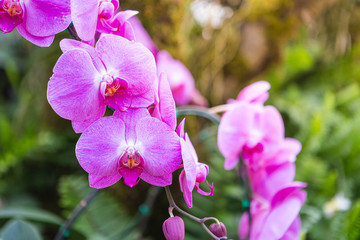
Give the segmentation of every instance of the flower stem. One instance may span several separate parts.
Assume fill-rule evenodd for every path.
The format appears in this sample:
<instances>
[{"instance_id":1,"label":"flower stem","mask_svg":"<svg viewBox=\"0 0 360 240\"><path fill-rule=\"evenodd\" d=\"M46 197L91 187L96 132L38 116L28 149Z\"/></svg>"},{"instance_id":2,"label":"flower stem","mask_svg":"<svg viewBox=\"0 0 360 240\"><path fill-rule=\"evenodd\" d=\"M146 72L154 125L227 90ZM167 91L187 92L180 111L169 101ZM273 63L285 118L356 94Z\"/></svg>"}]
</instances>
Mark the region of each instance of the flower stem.
<instances>
[{"instance_id":1,"label":"flower stem","mask_svg":"<svg viewBox=\"0 0 360 240\"><path fill-rule=\"evenodd\" d=\"M74 209L70 216L66 221L64 225L60 228L54 240L61 240L64 238L68 231L81 213L82 213L91 202L98 194L100 191L100 189L94 189L87 195L85 199L81 200L77 207Z\"/></svg>"},{"instance_id":2,"label":"flower stem","mask_svg":"<svg viewBox=\"0 0 360 240\"><path fill-rule=\"evenodd\" d=\"M219 238L212 233L206 225L205 222L211 220L215 221L216 223L220 223L219 222L216 218L212 217L206 217L201 219L192 215L189 213L183 210L179 207L176 204L172 196L169 186L165 186L166 195L169 202L169 208L172 208L179 212L181 214L200 224L205 230L213 239L218 240L227 239L227 237L223 237Z\"/></svg>"},{"instance_id":3,"label":"flower stem","mask_svg":"<svg viewBox=\"0 0 360 240\"><path fill-rule=\"evenodd\" d=\"M68 26L67 30L73 39L81 41L81 40L77 33L73 24L72 22L69 27Z\"/></svg>"},{"instance_id":4,"label":"flower stem","mask_svg":"<svg viewBox=\"0 0 360 240\"><path fill-rule=\"evenodd\" d=\"M195 106L187 106L183 107L178 107L176 111L176 115L179 116L191 115L195 116L199 116L207 119L213 122L214 124L219 125L220 123L220 119L218 115L210 112L208 108Z\"/></svg>"}]
</instances>

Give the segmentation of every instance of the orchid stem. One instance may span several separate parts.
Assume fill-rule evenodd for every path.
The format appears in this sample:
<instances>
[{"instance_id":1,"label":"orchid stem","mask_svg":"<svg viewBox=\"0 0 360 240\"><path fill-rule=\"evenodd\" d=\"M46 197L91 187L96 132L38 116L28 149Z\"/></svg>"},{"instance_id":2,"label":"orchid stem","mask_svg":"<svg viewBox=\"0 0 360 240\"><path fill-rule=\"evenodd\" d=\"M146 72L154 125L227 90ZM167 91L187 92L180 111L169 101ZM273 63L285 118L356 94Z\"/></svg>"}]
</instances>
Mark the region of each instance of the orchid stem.
<instances>
[{"instance_id":1,"label":"orchid stem","mask_svg":"<svg viewBox=\"0 0 360 240\"><path fill-rule=\"evenodd\" d=\"M66 221L64 225L60 228L54 240L60 240L64 239L68 233L67 233L80 214L82 213L91 202L98 194L100 191L100 189L94 189L87 195L85 199L81 200L77 207L74 209L70 216Z\"/></svg>"},{"instance_id":2,"label":"orchid stem","mask_svg":"<svg viewBox=\"0 0 360 240\"><path fill-rule=\"evenodd\" d=\"M166 195L169 202L169 208L172 208L179 212L181 214L200 224L205 230L213 239L218 240L227 239L227 237L222 237L220 238L214 235L209 229L206 225L205 222L211 220L215 221L216 223L220 223L219 222L216 218L212 217L206 217L201 219L192 215L189 213L183 210L179 207L176 204L172 196L169 186L165 186Z\"/></svg>"},{"instance_id":3,"label":"orchid stem","mask_svg":"<svg viewBox=\"0 0 360 240\"><path fill-rule=\"evenodd\" d=\"M81 41L81 40L77 33L73 24L72 22L67 29L69 33L74 40L78 40Z\"/></svg>"},{"instance_id":4,"label":"orchid stem","mask_svg":"<svg viewBox=\"0 0 360 240\"><path fill-rule=\"evenodd\" d=\"M215 124L218 125L220 124L220 119L218 115L210 112L208 108L195 106L187 106L183 107L178 107L176 111L176 115L179 116L183 116L187 115L198 116L205 118L209 120Z\"/></svg>"}]
</instances>

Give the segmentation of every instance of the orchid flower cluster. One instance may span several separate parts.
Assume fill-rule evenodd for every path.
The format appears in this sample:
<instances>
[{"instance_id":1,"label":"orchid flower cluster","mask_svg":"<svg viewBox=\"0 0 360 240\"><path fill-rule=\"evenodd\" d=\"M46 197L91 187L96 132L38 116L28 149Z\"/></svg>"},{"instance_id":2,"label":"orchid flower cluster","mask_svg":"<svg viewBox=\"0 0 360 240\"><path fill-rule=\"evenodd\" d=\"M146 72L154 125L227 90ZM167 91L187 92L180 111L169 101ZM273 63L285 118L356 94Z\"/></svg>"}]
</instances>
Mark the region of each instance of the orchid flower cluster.
<instances>
[{"instance_id":1,"label":"orchid flower cluster","mask_svg":"<svg viewBox=\"0 0 360 240\"><path fill-rule=\"evenodd\" d=\"M184 224L181 218L173 215L172 210L175 209L201 224L214 239L226 239L226 229L223 223L212 217L201 219L192 216L177 207L167 186L172 185L172 173L181 168L179 176L180 190L188 207L193 207L192 193L194 189L204 196L213 196L213 186L208 183L209 191L205 191L200 188L200 183L205 182L209 171L209 166L200 162L188 134L184 132L185 118L177 125L176 106L191 103L207 107L207 102L195 88L194 80L189 70L180 61L173 59L169 53L163 50L159 51L137 17L137 11L120 11L118 0L0 0L0 29L4 34L16 29L25 39L41 47L50 46L56 34L68 28L74 39L63 39L60 43L62 54L55 65L48 85L47 96L49 104L58 115L71 121L74 131L81 134L76 146L75 153L81 167L88 173L90 186L99 189L108 187L123 179L124 184L132 188L141 180L156 186L165 187L170 205L169 212L170 218L164 222L163 231L167 239L184 239ZM284 137L284 126L279 112L273 106L264 106L270 85L266 82L258 82L244 89L235 100L228 103L228 111L223 115L218 131L218 146L225 159L225 169L229 170L235 167L241 157L244 161L252 192L251 214L244 214L240 222L239 238L246 238L249 231L252 239L297 239L300 229L298 213L306 197L305 184L293 181L295 172L294 160L302 147L298 141ZM216 220L209 228L204 224L208 220ZM107 109L112 110L111 116L105 113Z\"/></svg>"},{"instance_id":2,"label":"orchid flower cluster","mask_svg":"<svg viewBox=\"0 0 360 240\"><path fill-rule=\"evenodd\" d=\"M236 100L232 100L228 105L230 109L224 114L219 127L218 136L218 146L225 159L225 169L233 169L241 157L244 162L252 193L250 215L246 212L242 217L239 224L239 239L247 239L250 232L250 240L257 240L298 239L301 228L301 223L298 214L306 198L306 193L303 189L307 184L294 181L296 155L301 151L301 145L297 140L284 137L284 125L280 114L274 106L264 106L264 102L268 99L270 84L264 81L259 81L245 88L240 92ZM237 123L241 118L241 124ZM251 220L251 230L249 225Z\"/></svg>"}]
</instances>

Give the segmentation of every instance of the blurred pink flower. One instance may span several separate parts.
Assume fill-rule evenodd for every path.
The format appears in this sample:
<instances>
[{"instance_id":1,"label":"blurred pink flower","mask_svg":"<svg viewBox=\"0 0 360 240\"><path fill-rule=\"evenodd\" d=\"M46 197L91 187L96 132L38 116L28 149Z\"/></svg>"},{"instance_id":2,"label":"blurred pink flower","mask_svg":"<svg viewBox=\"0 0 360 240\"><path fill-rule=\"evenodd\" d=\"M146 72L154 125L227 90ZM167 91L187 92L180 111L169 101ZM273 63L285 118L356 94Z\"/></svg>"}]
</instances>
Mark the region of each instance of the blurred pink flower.
<instances>
[{"instance_id":1,"label":"blurred pink flower","mask_svg":"<svg viewBox=\"0 0 360 240\"><path fill-rule=\"evenodd\" d=\"M124 38L113 35L105 35L99 39L95 48L81 42L67 39L62 40L60 44L64 53L59 59L53 70L54 73L48 84L48 100L54 111L62 117L72 121L75 132L81 132L92 123L104 115L107 105L116 110L125 110L130 107L134 108L147 107L153 103L154 99L154 93L153 86L156 75L155 61L149 50L139 43L131 42Z\"/></svg>"},{"instance_id":2,"label":"blurred pink flower","mask_svg":"<svg viewBox=\"0 0 360 240\"><path fill-rule=\"evenodd\" d=\"M195 82L193 77L191 73L181 61L172 58L172 57L166 50L159 51L150 36L142 25L139 19L135 16L128 20L131 24L133 28L135 35L136 41L141 43L145 46L152 52L156 59L157 65L157 72L159 76L164 71L167 75L171 90L176 104L179 105L183 105L191 103L197 105L204 106L208 105L207 101L199 92L195 87Z\"/></svg>"},{"instance_id":3,"label":"blurred pink flower","mask_svg":"<svg viewBox=\"0 0 360 240\"><path fill-rule=\"evenodd\" d=\"M251 104L246 102L241 101L236 103L233 108L225 113L222 118L219 126L218 135L218 148L225 158L225 169L229 170L235 167L239 160L240 154L244 159L245 163L252 164L252 160L269 155L273 155L284 138L284 127L281 115L274 106L264 106L255 107Z\"/></svg>"},{"instance_id":4,"label":"blurred pink flower","mask_svg":"<svg viewBox=\"0 0 360 240\"><path fill-rule=\"evenodd\" d=\"M29 41L41 47L46 47L50 46L54 39L54 35L66 29L69 25L71 21L70 12L70 0L59 1L57 0L49 0L45 1L41 0L0 0L0 30L4 33L11 32L15 27L23 37Z\"/></svg>"},{"instance_id":5,"label":"blurred pink flower","mask_svg":"<svg viewBox=\"0 0 360 240\"><path fill-rule=\"evenodd\" d=\"M171 90L173 94L174 99L177 105L183 105L188 104L192 102L197 105L207 106L207 102L195 88L195 82L191 73L181 61L172 58L170 54L167 51L163 50L158 52L156 56L157 69L158 75L162 72L168 73L167 74L170 85Z\"/></svg>"},{"instance_id":6,"label":"blurred pink flower","mask_svg":"<svg viewBox=\"0 0 360 240\"><path fill-rule=\"evenodd\" d=\"M299 182L294 182L281 189L270 199L265 199L256 195L251 202L251 214L252 218L251 225L250 240L295 240L299 238L301 227L298 215L301 208L306 198L306 192L300 189L305 188L306 184ZM248 215L246 212L242 217L239 223L239 238L242 239L246 238L249 228L249 222Z\"/></svg>"},{"instance_id":7,"label":"blurred pink flower","mask_svg":"<svg viewBox=\"0 0 360 240\"><path fill-rule=\"evenodd\" d=\"M146 108L129 109L125 112L115 112L114 116L106 117L100 119L87 128L81 136L76 146L76 155L79 162L83 169L89 173L89 180L90 186L97 188L102 188L110 186L122 178L124 178L124 183L131 187L135 186L138 182L138 178L157 186L163 186L170 185L172 181L172 172L178 168L181 162L181 153L179 137L169 126L155 118L151 117Z\"/></svg>"},{"instance_id":8,"label":"blurred pink flower","mask_svg":"<svg viewBox=\"0 0 360 240\"><path fill-rule=\"evenodd\" d=\"M213 186L208 185L210 189L210 192L206 192L200 189L200 183L205 181L209 171L209 167L205 164L199 162L196 152L193 146L187 133L184 133L184 129L185 119L178 125L177 133L180 138L182 159L184 168L181 173L179 177L180 188L183 194L185 201L190 209L192 206L192 192L195 187L197 192L205 196L213 196Z\"/></svg>"},{"instance_id":9,"label":"blurred pink flower","mask_svg":"<svg viewBox=\"0 0 360 240\"><path fill-rule=\"evenodd\" d=\"M131 11L131 10L116 12L119 8L119 0L71 0L71 14L74 26L76 30L79 37L84 41L89 42L93 42L96 33L102 33L113 34L121 36L126 38L129 40L134 40L134 33L130 23L127 20L138 13L137 11Z\"/></svg>"}]
</instances>

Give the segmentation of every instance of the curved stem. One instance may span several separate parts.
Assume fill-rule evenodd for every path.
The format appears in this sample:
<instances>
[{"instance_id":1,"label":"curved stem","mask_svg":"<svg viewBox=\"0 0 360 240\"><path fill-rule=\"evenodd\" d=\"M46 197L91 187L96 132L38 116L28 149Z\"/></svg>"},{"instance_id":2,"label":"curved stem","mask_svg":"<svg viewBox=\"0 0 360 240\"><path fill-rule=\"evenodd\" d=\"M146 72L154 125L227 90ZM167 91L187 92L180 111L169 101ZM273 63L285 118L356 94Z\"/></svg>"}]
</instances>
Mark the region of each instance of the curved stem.
<instances>
[{"instance_id":1,"label":"curved stem","mask_svg":"<svg viewBox=\"0 0 360 240\"><path fill-rule=\"evenodd\" d=\"M81 40L76 31L72 22L69 27L67 29L69 33L73 39L81 41Z\"/></svg>"},{"instance_id":2,"label":"curved stem","mask_svg":"<svg viewBox=\"0 0 360 240\"><path fill-rule=\"evenodd\" d=\"M211 121L215 124L218 125L220 124L220 120L219 116L215 114L210 112L208 108L195 106L186 106L184 107L178 107L176 111L176 115L179 116L191 115L195 116L199 116L207 119Z\"/></svg>"},{"instance_id":3,"label":"curved stem","mask_svg":"<svg viewBox=\"0 0 360 240\"><path fill-rule=\"evenodd\" d=\"M201 224L201 225L205 230L213 239L218 240L227 239L227 237L222 237L220 238L214 235L205 224L206 221L213 220L217 222L218 223L219 222L216 218L212 217L206 217L201 219L192 215L189 213L183 210L179 207L176 204L172 196L169 186L165 186L166 195L168 199L170 208L172 208L178 211L178 212L194 221Z\"/></svg>"},{"instance_id":4,"label":"curved stem","mask_svg":"<svg viewBox=\"0 0 360 240\"><path fill-rule=\"evenodd\" d=\"M60 228L54 240L62 240L65 236L65 235L71 227L78 217L86 208L97 195L100 191L100 189L94 189L87 195L85 199L81 200L77 207L74 209L70 216L66 221L64 225L61 227Z\"/></svg>"}]
</instances>

